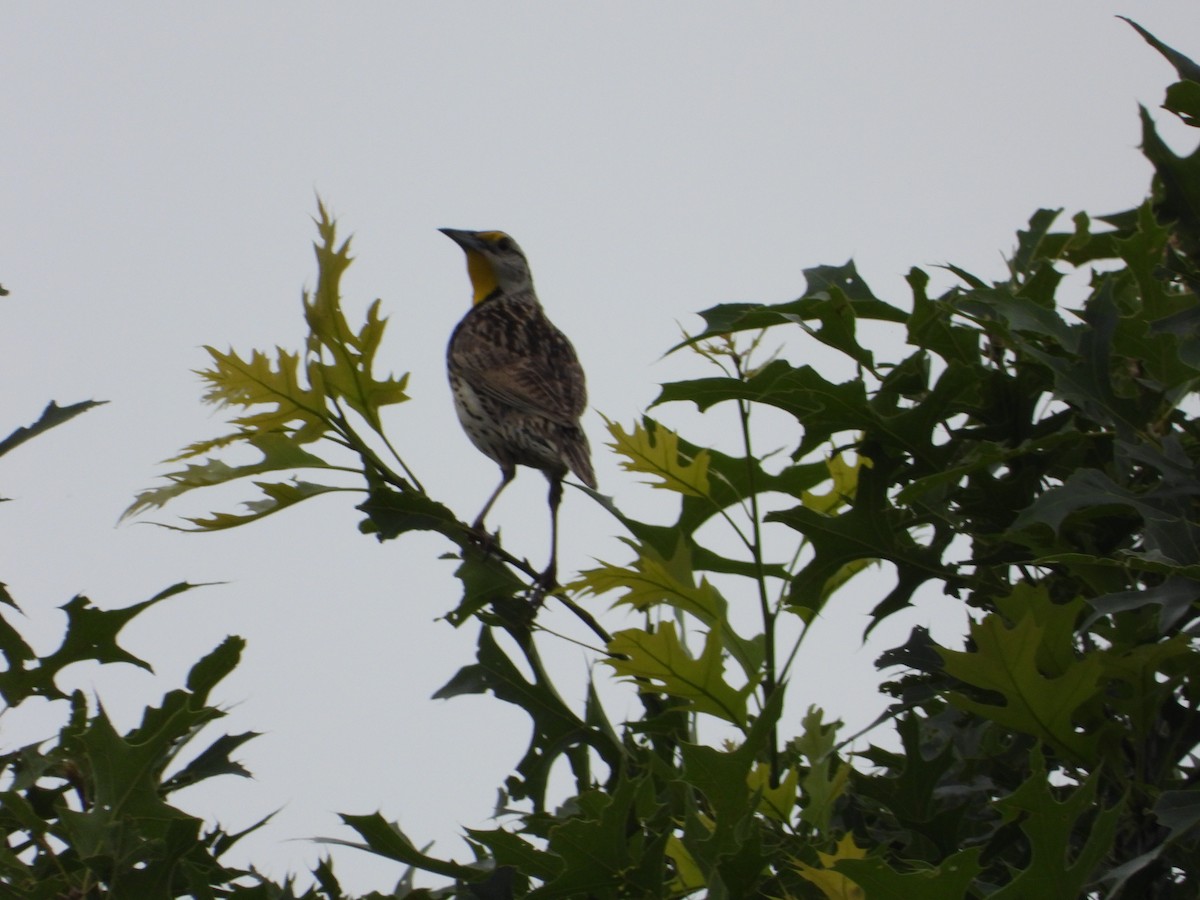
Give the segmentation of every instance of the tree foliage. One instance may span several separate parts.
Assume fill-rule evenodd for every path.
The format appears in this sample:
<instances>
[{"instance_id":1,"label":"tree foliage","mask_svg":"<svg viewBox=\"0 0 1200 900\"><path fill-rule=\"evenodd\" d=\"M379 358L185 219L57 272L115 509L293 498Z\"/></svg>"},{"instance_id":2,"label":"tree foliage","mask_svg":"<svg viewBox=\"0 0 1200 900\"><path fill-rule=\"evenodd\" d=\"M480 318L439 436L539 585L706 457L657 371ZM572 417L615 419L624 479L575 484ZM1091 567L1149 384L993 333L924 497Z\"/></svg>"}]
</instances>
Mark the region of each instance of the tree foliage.
<instances>
[{"instance_id":1,"label":"tree foliage","mask_svg":"<svg viewBox=\"0 0 1200 900\"><path fill-rule=\"evenodd\" d=\"M303 353L210 351L207 400L238 409L230 434L186 447L164 485L139 494L131 515L219 483L250 481L262 493L241 511L190 519L197 530L236 527L329 491L360 491L363 531L385 542L419 530L442 533L458 555L462 598L449 621L479 627L476 655L435 696L489 693L529 714L531 742L504 785L495 828L466 830L468 860L433 857L380 813L343 815L354 846L409 868L389 897L564 897L1009 898L1038 896L1193 898L1200 883L1200 652L1199 436L1191 405L1200 370L1200 153L1175 155L1142 109L1143 151L1156 170L1150 196L1137 209L1096 219L1040 209L1018 233L1003 281L989 281L947 265L953 285L934 293L929 273L912 268L903 305L878 299L851 264L809 268L801 297L789 303L716 305L676 352L697 352L713 366L711 376L663 385L655 416L682 402L733 424L737 451L696 445L655 417L608 425L612 449L626 470L647 476L670 510L668 525L637 520L594 491L621 531L629 558L599 564L543 598L536 572L429 496L384 431L379 409L406 400L407 379L373 372L386 324L376 300L356 331L342 312L338 281L351 259L324 207L318 211L318 288L303 299L310 334ZM236 662L241 643L230 638L126 735L77 695L60 739L3 755L1 895L40 897L297 897L295 889L218 862L235 838L170 806L171 792L208 776L244 773L230 754L253 734L220 736L184 767L178 751L219 715L206 698ZM970 624L961 646L941 646L921 627L879 660L889 704L863 749L819 708L796 720L785 708L790 672L814 616L853 593L873 599L869 630L927 593L940 591L964 609ZM67 605L69 628L61 648L39 659L10 624L0 625L0 695L12 706L34 695L57 699L56 671L76 659L143 664L116 643L122 625L184 584L126 610L100 612L80 597ZM579 708L562 698L539 652L541 602L563 602L604 645L597 676L628 684L641 703L640 717L614 724L593 685ZM1179 72L1163 106L1188 125L1200 124L1200 70L1190 59L1133 25ZM843 382L788 360L811 339L845 356L855 373ZM768 406L791 422L788 459L763 457L754 424ZM596 612L599 596L641 613L641 624L609 634ZM330 861L322 862L305 897L344 900ZM574 778L568 797L550 795L550 770L564 762ZM413 888L414 870L439 876L441 888ZM706 742L710 722L737 739ZM309 482L303 471L322 470L328 483ZM764 360L764 340L784 349ZM248 447L257 462L233 463Z\"/></svg>"}]
</instances>

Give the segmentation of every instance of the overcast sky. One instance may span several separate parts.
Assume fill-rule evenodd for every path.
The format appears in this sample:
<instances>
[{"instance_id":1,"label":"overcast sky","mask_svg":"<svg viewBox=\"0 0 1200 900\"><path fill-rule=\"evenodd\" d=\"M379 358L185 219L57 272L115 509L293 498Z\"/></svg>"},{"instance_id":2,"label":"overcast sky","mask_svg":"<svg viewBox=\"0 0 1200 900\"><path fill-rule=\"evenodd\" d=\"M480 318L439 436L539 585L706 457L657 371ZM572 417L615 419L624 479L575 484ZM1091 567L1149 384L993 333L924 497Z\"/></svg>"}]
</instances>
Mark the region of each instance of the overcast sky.
<instances>
[{"instance_id":1,"label":"overcast sky","mask_svg":"<svg viewBox=\"0 0 1200 900\"><path fill-rule=\"evenodd\" d=\"M652 402L660 382L704 373L692 359L658 359L700 309L731 300L785 301L803 290L802 268L854 259L879 296L904 306L908 267L949 262L997 278L1016 231L1040 205L1112 213L1140 202L1150 171L1138 152L1137 102L1156 108L1174 71L1115 15L1126 13L1182 51L1200 55L1200 20L1194 0L1118 5L1100 0L926 3L240 3L0 4L0 253L3 433L34 420L46 401L111 401L2 460L0 576L29 616L25 625L45 650L56 646L63 620L54 609L81 591L105 608L134 603L177 581L225 582L168 602L128 629L127 646L154 664L156 677L128 666L66 672L63 685L95 691L122 725L181 681L191 663L231 632L250 640L244 664L217 692L229 730L266 732L237 753L257 777L180 795L192 810L238 830L276 807L283 810L239 855L278 877L308 868L323 850L301 838L340 831L334 813L382 811L437 854L464 856L460 827L487 827L496 788L522 753L528 733L523 714L490 698L428 699L471 658L477 629L437 621L458 599L444 540L423 535L383 545L359 535L351 495L335 494L231 534L183 535L144 524L113 526L119 514L180 446L222 431L222 416L199 404L205 344L242 349L301 345L300 290L314 281L312 216L318 191L354 239L355 262L343 286L352 316L378 296L391 320L380 365L411 374L412 401L388 412L388 431L432 493L469 519L497 481L497 468L471 447L455 421L444 376L444 341L470 301L461 252L436 228L506 229L524 245L548 313L572 338L588 372L592 410L587 416L601 488L637 514L667 518L669 498L621 472L604 444L600 413L628 425ZM878 596L868 578L825 616L792 681L792 709L816 703L855 726L879 710L873 659L921 623L949 638L962 632L965 612L950 599L932 596L860 646L866 613ZM577 492L567 491L559 571L625 558L612 521ZM491 515L513 552L545 557L545 480L526 470ZM348 890L390 889L399 867L338 850L337 867ZM2 747L53 734L61 710L40 708L5 718ZM655 412L699 443L722 440L727 410L703 418L667 408ZM567 644L553 650L569 700L580 699L588 654ZM234 507L236 490L168 509L158 519ZM1159 110L1164 133L1182 150L1184 134ZM613 717L624 715L627 693L615 690ZM776 445L795 440L780 422Z\"/></svg>"}]
</instances>

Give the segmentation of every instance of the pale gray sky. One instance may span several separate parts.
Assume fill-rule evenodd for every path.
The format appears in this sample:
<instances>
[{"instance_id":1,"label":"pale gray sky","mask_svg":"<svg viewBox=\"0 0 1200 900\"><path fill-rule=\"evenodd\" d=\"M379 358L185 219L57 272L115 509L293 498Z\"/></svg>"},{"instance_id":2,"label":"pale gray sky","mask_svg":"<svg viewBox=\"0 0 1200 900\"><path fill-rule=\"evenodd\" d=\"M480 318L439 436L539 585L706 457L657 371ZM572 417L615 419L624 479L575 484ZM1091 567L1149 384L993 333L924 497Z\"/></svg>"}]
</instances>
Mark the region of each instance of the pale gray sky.
<instances>
[{"instance_id":1,"label":"pale gray sky","mask_svg":"<svg viewBox=\"0 0 1200 900\"><path fill-rule=\"evenodd\" d=\"M199 405L202 344L248 349L300 345L300 288L313 282L314 190L356 237L345 297L352 314L378 296L391 320L382 364L411 374L413 400L388 414L389 431L431 491L468 518L495 484L497 470L460 434L443 374L444 343L470 296L460 252L436 227L504 228L528 251L545 307L574 341L588 372L593 409L628 425L657 394L657 383L702 372L690 359L657 361L695 311L726 300L787 301L802 290L801 268L853 258L879 296L905 305L907 267L948 262L997 278L1014 233L1040 205L1109 213L1140 202L1150 174L1138 151L1137 101L1156 108L1174 72L1115 14L1128 14L1184 52L1200 53L1200 23L1193 0L1118 5L1098 0L987 3L929 0L922 3L411 3L1 4L0 265L4 410L1 432L33 420L47 399L112 401L2 460L0 570L43 647L54 646L62 622L55 608L80 591L105 608L138 601L179 580L227 582L164 604L128 630L127 645L155 664L157 678L130 667L68 672L71 683L96 692L121 723L181 680L191 663L231 632L250 639L244 665L219 690L228 729L266 732L237 754L257 775L186 796L195 813L219 816L234 831L280 805L276 822L246 842L243 856L277 877L313 864L322 848L290 838L338 834L334 813L382 811L441 854L462 856L460 826L485 827L495 792L528 739L524 718L491 698L428 699L471 656L476 630L435 621L458 597L444 541L425 535L383 545L359 536L348 495L334 495L234 533L197 536L114 522L136 491L155 482L158 460L221 429L221 416ZM878 710L873 659L919 622L956 635L964 615L949 599L932 597L860 647L870 578L831 609L792 682L793 709L815 703L859 726ZM611 521L576 492L567 492L561 569L624 558ZM540 562L545 552L544 479L526 471L492 514L513 549ZM666 499L617 470L596 411L587 416L601 487L636 514L663 516ZM338 850L337 871L354 891L388 888L399 868ZM657 414L698 442L719 441L730 420L663 408ZM4 723L3 746L52 733L58 710L41 709ZM579 698L588 656L567 644L554 651L568 698ZM228 509L243 495L228 491L173 512ZM611 690L616 717L630 701ZM1160 112L1169 140L1181 132Z\"/></svg>"}]
</instances>

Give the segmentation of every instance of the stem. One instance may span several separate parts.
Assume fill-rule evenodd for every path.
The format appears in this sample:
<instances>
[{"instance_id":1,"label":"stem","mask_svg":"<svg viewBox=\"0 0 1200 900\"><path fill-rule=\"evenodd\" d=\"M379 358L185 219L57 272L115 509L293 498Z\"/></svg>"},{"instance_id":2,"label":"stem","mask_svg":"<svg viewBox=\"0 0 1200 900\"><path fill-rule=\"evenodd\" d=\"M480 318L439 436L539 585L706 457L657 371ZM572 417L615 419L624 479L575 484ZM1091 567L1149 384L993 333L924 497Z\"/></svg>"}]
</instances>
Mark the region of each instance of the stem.
<instances>
[{"instance_id":1,"label":"stem","mask_svg":"<svg viewBox=\"0 0 1200 900\"><path fill-rule=\"evenodd\" d=\"M554 597L578 618L601 640L607 645L613 637L600 625L593 615L560 590L549 591L549 595ZM533 582L531 588L535 587L542 574L526 561L514 556L503 549L498 540L492 540L487 549L488 554L497 558L510 567L524 574ZM465 541L478 540L478 535L466 523L459 523ZM464 542L450 538L462 547Z\"/></svg>"},{"instance_id":2,"label":"stem","mask_svg":"<svg viewBox=\"0 0 1200 900\"><path fill-rule=\"evenodd\" d=\"M424 493L424 489L419 480L405 462L386 435L381 431L377 430L385 445L391 453L409 479L419 492Z\"/></svg>"},{"instance_id":3,"label":"stem","mask_svg":"<svg viewBox=\"0 0 1200 900\"><path fill-rule=\"evenodd\" d=\"M555 630L535 622L534 629L536 631L550 635L560 640L574 644L579 647L601 656L612 658L619 658L620 654L614 654L602 647L598 647Z\"/></svg>"},{"instance_id":4,"label":"stem","mask_svg":"<svg viewBox=\"0 0 1200 900\"><path fill-rule=\"evenodd\" d=\"M578 605L574 600L559 592L552 594L601 639L606 645L612 641L612 637L589 612ZM608 656L608 650L603 651Z\"/></svg>"},{"instance_id":5,"label":"stem","mask_svg":"<svg viewBox=\"0 0 1200 900\"><path fill-rule=\"evenodd\" d=\"M405 478L390 468L369 446L358 434L350 423L344 411L336 399L330 399L336 413L332 420L344 436L347 446L362 457L369 465L375 469L384 480L401 490L408 490L414 488L424 494L423 488L402 460L397 458L409 478Z\"/></svg>"},{"instance_id":6,"label":"stem","mask_svg":"<svg viewBox=\"0 0 1200 900\"><path fill-rule=\"evenodd\" d=\"M776 655L775 638L776 614L772 611L766 584L762 550L760 509L758 501L753 449L749 422L750 410L745 400L738 399L737 404L747 464L752 539L750 548L755 569L764 634L764 701L772 697L778 687L776 668ZM772 727L769 739L768 753L771 786L778 786L780 770L778 743L778 725ZM738 377L744 380L746 376L739 357L734 357L734 363Z\"/></svg>"},{"instance_id":7,"label":"stem","mask_svg":"<svg viewBox=\"0 0 1200 900\"><path fill-rule=\"evenodd\" d=\"M785 663L778 673L778 679L782 681L786 680L788 674L808 631L809 623L805 622L800 634L798 635ZM798 545L791 561L787 568L788 574L793 574L804 546L805 542L801 541ZM779 607L783 607L783 592L787 589L785 584L780 591Z\"/></svg>"}]
</instances>

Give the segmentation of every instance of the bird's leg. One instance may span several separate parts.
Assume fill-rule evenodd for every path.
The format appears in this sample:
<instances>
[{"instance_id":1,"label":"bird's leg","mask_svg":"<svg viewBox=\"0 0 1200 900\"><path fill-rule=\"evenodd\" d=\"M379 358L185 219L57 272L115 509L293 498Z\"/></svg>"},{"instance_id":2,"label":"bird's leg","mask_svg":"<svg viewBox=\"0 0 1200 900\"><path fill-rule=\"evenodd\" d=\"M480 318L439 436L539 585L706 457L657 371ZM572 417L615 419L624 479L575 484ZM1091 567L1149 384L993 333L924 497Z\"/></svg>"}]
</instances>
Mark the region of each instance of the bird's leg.
<instances>
[{"instance_id":1,"label":"bird's leg","mask_svg":"<svg viewBox=\"0 0 1200 900\"><path fill-rule=\"evenodd\" d=\"M557 587L557 516L563 493L562 476L549 476L550 486L548 499L551 513L551 543L549 563L545 571L539 576L537 588L534 597L536 602L540 602L545 593Z\"/></svg>"},{"instance_id":2,"label":"bird's leg","mask_svg":"<svg viewBox=\"0 0 1200 900\"><path fill-rule=\"evenodd\" d=\"M515 477L516 471L515 464L501 464L502 480L487 501L472 525L471 529L484 547L489 549L495 542L495 537L487 532L484 528L484 519L502 492Z\"/></svg>"}]
</instances>

